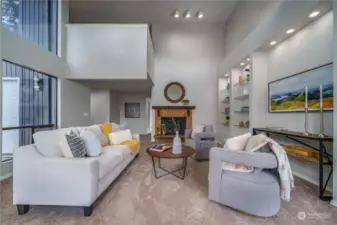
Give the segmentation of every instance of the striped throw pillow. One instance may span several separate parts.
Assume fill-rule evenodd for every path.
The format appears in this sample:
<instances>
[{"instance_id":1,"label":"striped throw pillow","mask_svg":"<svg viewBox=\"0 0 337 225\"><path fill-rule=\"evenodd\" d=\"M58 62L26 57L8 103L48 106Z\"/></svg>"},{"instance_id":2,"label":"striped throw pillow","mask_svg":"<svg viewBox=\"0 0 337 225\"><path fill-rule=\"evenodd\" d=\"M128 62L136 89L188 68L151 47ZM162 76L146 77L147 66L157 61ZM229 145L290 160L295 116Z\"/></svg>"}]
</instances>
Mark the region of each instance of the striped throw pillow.
<instances>
[{"instance_id":1,"label":"striped throw pillow","mask_svg":"<svg viewBox=\"0 0 337 225\"><path fill-rule=\"evenodd\" d=\"M74 158L81 158L85 157L86 153L86 149L84 141L71 130L68 134L65 135L67 142Z\"/></svg>"}]
</instances>

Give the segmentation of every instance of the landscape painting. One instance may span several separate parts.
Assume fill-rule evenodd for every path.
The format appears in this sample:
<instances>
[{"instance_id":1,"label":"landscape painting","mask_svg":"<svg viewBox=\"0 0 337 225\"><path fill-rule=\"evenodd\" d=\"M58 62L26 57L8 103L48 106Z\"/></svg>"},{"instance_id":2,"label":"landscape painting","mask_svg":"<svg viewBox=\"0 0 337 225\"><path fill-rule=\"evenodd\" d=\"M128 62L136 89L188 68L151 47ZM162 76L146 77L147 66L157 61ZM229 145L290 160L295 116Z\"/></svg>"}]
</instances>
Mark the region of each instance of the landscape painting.
<instances>
[{"instance_id":1,"label":"landscape painting","mask_svg":"<svg viewBox=\"0 0 337 225\"><path fill-rule=\"evenodd\" d=\"M309 87L308 88L308 110L313 111L320 109L320 84L322 84L323 102L324 110L333 110L333 69L332 64L330 64L319 67L294 75L278 80L269 83L269 112L283 112L300 111L304 111L305 105L305 86Z\"/></svg>"}]
</instances>

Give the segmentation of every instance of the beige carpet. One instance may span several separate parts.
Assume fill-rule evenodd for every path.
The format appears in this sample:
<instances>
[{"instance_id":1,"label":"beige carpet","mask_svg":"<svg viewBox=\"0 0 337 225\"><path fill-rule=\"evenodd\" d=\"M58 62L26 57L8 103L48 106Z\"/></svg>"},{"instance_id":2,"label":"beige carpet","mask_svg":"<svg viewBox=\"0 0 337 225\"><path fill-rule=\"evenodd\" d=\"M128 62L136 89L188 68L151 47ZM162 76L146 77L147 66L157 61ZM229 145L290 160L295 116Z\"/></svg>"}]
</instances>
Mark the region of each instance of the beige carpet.
<instances>
[{"instance_id":1,"label":"beige carpet","mask_svg":"<svg viewBox=\"0 0 337 225\"><path fill-rule=\"evenodd\" d=\"M278 215L271 218L260 218L244 214L227 207L207 200L207 184L208 162L196 162L189 158L186 180L181 180L171 175L158 179L154 178L150 157L143 152L140 156L134 161L115 183L111 185L95 204L94 212L91 217L83 217L82 208L70 207L33 206L27 215L18 216L15 208L12 204L12 179L8 179L0 183L0 224L27 224L31 225L40 224L80 225L85 224L142 225L187 225L191 224L200 225L247 224L251 225L258 224L282 224L286 225L297 224L337 224L337 209L325 202L321 201L317 198L315 187L299 179L296 180L296 189L292 193L292 199L290 203L282 203L282 208ZM302 221L298 218L298 212L305 212L308 217ZM172 161L164 161L163 164L172 166Z\"/></svg>"}]
</instances>

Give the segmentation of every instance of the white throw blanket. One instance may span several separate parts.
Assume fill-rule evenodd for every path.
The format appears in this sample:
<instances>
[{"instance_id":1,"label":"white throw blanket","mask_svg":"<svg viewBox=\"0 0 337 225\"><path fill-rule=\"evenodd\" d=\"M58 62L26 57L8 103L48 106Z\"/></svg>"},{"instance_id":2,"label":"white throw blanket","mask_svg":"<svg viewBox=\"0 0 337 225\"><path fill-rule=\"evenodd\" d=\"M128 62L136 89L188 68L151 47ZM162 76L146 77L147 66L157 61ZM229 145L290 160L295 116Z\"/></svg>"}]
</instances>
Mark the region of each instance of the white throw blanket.
<instances>
[{"instance_id":1,"label":"white throw blanket","mask_svg":"<svg viewBox=\"0 0 337 225\"><path fill-rule=\"evenodd\" d=\"M294 180L292 172L287 155L285 151L282 146L272 139L268 137L264 136L269 145L271 149L274 153L277 159L278 163L278 171L280 179L281 193L281 199L287 201L291 200L290 199L290 194L291 190L295 187L294 184Z\"/></svg>"},{"instance_id":2,"label":"white throw blanket","mask_svg":"<svg viewBox=\"0 0 337 225\"><path fill-rule=\"evenodd\" d=\"M287 155L285 151L282 146L272 139L263 134L258 135L262 138L260 139L259 137L259 142L262 143L268 144L270 148L274 153L276 157L278 164L278 171L280 179L281 193L281 199L285 201L289 201L290 199L290 193L291 191L294 187L294 180L291 168L288 159ZM223 169L228 170L230 170L240 172L251 172L255 169L244 165L238 165L231 163L224 163L223 168ZM248 151L253 152L259 150L259 148L252 150L245 150Z\"/></svg>"}]
</instances>

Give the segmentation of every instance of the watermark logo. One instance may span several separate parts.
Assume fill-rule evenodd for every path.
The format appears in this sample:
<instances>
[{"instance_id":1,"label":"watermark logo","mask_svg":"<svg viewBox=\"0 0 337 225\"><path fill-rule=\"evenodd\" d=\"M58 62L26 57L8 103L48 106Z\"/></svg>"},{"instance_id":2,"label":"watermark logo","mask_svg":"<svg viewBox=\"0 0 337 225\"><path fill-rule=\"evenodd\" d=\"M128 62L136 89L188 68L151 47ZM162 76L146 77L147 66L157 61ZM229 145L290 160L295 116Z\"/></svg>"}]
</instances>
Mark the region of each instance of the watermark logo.
<instances>
[{"instance_id":1,"label":"watermark logo","mask_svg":"<svg viewBox=\"0 0 337 225\"><path fill-rule=\"evenodd\" d=\"M298 212L297 216L299 220L312 219L327 219L331 218L331 213L327 213L311 212L307 212L309 213L303 212Z\"/></svg>"},{"instance_id":2,"label":"watermark logo","mask_svg":"<svg viewBox=\"0 0 337 225\"><path fill-rule=\"evenodd\" d=\"M305 212L298 212L298 215L297 215L300 220L304 220L306 217L307 216Z\"/></svg>"}]
</instances>

